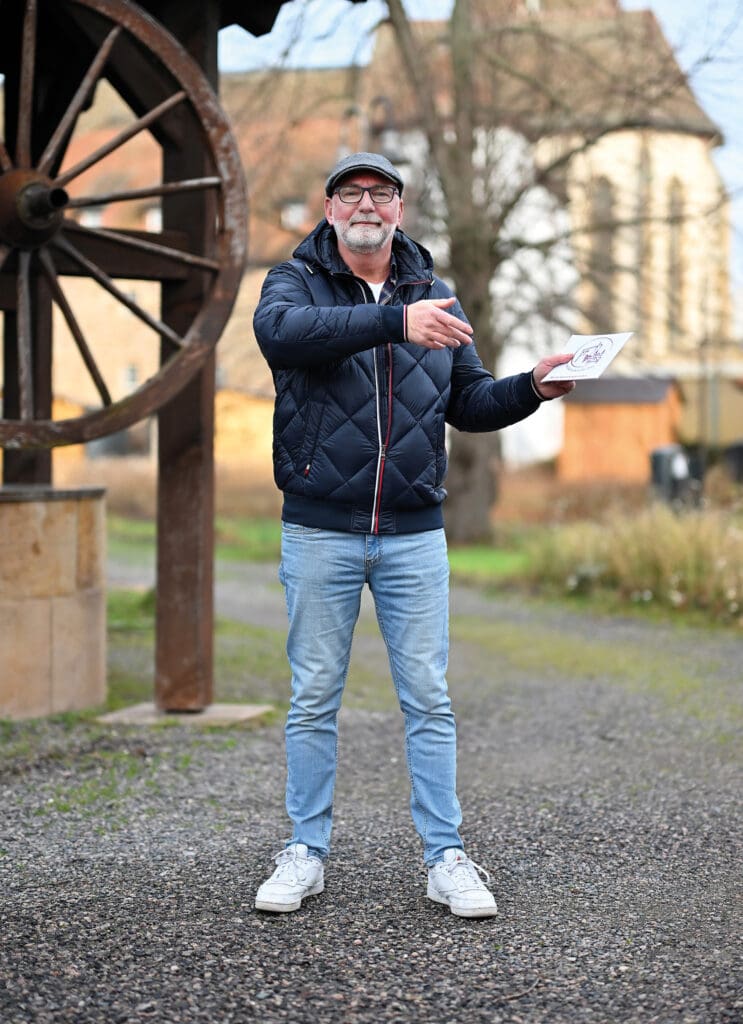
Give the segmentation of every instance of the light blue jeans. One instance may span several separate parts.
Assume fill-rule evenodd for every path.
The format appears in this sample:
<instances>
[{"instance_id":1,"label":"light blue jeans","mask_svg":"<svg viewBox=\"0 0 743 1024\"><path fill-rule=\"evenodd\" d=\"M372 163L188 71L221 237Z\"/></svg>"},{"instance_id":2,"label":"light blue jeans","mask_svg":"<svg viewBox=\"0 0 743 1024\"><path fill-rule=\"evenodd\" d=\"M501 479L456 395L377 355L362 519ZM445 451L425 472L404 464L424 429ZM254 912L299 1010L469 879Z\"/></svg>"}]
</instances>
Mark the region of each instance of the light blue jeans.
<instances>
[{"instance_id":1,"label":"light blue jeans","mask_svg":"<svg viewBox=\"0 0 743 1024\"><path fill-rule=\"evenodd\" d=\"M284 522L282 532L282 557L279 575L285 589L289 621L287 652L292 674L292 697L286 725L287 784L286 807L293 826L292 843L304 843L323 860L329 854L337 754L337 719L349 664L352 639L365 583L373 595L379 627L387 649L392 676L405 723L406 754L411 786L412 819L423 842L425 862L430 865L442 859L444 849L463 846L459 834L461 812L456 793L456 727L447 689L449 570L444 530L384 536L328 531Z\"/></svg>"}]
</instances>

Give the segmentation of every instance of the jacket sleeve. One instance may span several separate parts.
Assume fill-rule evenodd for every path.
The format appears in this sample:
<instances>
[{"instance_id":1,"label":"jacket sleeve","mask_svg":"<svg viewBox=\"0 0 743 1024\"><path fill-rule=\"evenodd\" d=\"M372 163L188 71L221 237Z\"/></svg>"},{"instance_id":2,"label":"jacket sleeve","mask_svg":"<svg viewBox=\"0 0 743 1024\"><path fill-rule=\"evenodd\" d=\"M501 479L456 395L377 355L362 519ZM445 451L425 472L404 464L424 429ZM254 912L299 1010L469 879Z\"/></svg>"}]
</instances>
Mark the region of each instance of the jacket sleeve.
<instances>
[{"instance_id":1,"label":"jacket sleeve","mask_svg":"<svg viewBox=\"0 0 743 1024\"><path fill-rule=\"evenodd\" d=\"M255 335L262 353L273 370L320 366L371 348L388 341L403 342L403 307L366 303L324 306L314 304L311 290L301 271L290 263L282 263L272 269L265 279L253 322Z\"/></svg>"},{"instance_id":2,"label":"jacket sleeve","mask_svg":"<svg viewBox=\"0 0 743 1024\"><path fill-rule=\"evenodd\" d=\"M492 374L484 367L473 343L453 350L452 357L451 390L445 420L456 429L467 432L484 432L501 429L520 421L532 414L541 404L532 386L530 371L496 380ZM439 298L449 296L453 292L437 277L433 297ZM460 305L458 301L448 312L469 323Z\"/></svg>"},{"instance_id":3,"label":"jacket sleeve","mask_svg":"<svg viewBox=\"0 0 743 1024\"><path fill-rule=\"evenodd\" d=\"M469 432L482 432L500 429L520 421L532 414L541 404L532 386L531 371L511 376L497 379L483 366L474 343L456 349L453 354L450 397L445 420L458 430ZM465 319L458 303L450 312Z\"/></svg>"}]
</instances>

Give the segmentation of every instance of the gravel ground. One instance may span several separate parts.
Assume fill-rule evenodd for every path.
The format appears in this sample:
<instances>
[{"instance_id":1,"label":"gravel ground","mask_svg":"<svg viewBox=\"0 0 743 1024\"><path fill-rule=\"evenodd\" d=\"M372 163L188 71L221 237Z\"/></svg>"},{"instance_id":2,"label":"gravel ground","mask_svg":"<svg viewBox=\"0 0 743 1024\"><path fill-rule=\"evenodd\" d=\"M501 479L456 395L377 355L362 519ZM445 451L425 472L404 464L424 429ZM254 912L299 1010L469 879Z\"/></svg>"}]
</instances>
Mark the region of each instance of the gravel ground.
<instances>
[{"instance_id":1,"label":"gravel ground","mask_svg":"<svg viewBox=\"0 0 743 1024\"><path fill-rule=\"evenodd\" d=\"M0 1019L3 1024L290 1021L299 1024L435 1023L728 1024L743 1022L743 975L741 971L741 781L739 692L743 644L737 636L597 617L457 588L453 594L453 646L450 677L460 737L460 787L467 851L492 873L499 917L466 922L427 900L419 844L410 822L400 716L383 701L343 709L333 853L326 870L326 891L289 916L255 912L252 900L288 830L283 810L283 741L281 724L214 732L185 726L144 730L50 724L39 729L30 748L3 760L0 781ZM273 568L221 568L218 589L219 614L262 625L281 624L283 610ZM366 602L355 656L388 687L385 657ZM132 570L112 567L112 583L133 583Z\"/></svg>"}]
</instances>

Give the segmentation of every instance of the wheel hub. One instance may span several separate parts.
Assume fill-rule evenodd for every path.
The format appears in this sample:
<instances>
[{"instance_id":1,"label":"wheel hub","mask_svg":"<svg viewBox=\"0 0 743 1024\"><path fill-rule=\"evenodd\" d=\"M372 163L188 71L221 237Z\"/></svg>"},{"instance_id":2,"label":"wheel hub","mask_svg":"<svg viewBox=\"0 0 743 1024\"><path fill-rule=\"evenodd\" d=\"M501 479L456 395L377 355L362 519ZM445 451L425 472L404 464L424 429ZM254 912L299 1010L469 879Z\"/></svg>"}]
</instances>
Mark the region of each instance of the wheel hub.
<instances>
[{"instance_id":1,"label":"wheel hub","mask_svg":"<svg viewBox=\"0 0 743 1024\"><path fill-rule=\"evenodd\" d=\"M0 240L10 245L27 249L37 248L52 238L61 225L69 198L65 189L54 185L50 179L33 170L13 169L0 176Z\"/></svg>"}]
</instances>

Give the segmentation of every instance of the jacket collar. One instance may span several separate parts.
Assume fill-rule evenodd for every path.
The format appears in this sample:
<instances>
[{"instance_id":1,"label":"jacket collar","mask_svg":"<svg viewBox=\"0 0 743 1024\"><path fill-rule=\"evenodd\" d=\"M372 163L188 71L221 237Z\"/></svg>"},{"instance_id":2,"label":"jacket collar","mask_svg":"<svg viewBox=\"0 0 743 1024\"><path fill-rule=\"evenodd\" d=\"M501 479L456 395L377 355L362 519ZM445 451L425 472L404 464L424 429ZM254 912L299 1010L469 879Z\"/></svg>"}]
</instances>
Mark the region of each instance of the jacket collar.
<instances>
[{"instance_id":1,"label":"jacket collar","mask_svg":"<svg viewBox=\"0 0 743 1024\"><path fill-rule=\"evenodd\" d=\"M293 256L308 263L319 266L333 274L350 274L349 269L340 255L337 246L335 232L327 220L323 219L294 251ZM398 228L393 237L393 256L396 261L399 284L415 280L431 280L433 271L433 260L427 249L415 241Z\"/></svg>"}]
</instances>

